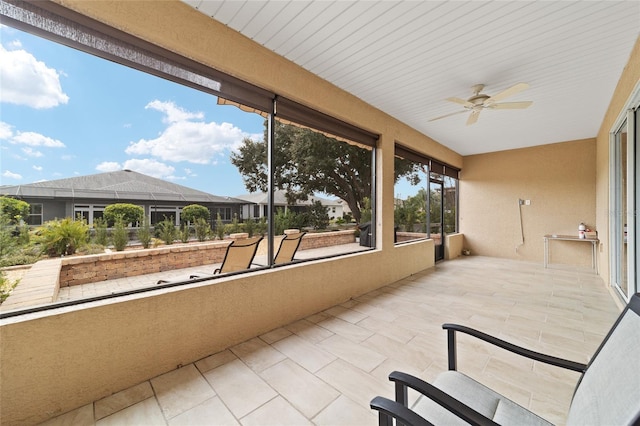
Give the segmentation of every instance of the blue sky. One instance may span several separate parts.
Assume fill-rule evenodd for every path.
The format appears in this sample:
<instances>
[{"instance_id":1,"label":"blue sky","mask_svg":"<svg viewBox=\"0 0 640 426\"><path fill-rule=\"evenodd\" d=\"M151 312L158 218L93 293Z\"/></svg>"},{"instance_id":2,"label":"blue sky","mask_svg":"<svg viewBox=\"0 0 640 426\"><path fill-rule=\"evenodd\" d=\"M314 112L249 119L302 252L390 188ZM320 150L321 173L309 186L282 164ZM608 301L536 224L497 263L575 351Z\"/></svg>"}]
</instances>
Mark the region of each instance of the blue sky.
<instances>
[{"instance_id":1,"label":"blue sky","mask_svg":"<svg viewBox=\"0 0 640 426\"><path fill-rule=\"evenodd\" d=\"M238 147L245 136L262 141L264 119L258 115L244 112L233 106L217 106L215 97L72 49L6 26L0 26L0 185L15 185L125 169L129 169L217 195L232 196L246 193L241 176L229 160L229 154Z\"/></svg>"}]
</instances>

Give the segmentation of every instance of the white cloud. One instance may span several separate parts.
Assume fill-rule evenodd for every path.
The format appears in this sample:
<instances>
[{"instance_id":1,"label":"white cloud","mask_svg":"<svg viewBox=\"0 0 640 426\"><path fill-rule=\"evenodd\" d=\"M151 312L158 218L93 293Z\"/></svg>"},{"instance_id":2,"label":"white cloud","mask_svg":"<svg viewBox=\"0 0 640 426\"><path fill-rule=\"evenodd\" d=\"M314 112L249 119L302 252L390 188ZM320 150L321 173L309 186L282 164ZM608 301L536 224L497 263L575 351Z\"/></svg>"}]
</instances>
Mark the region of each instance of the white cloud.
<instances>
[{"instance_id":1,"label":"white cloud","mask_svg":"<svg viewBox=\"0 0 640 426\"><path fill-rule=\"evenodd\" d=\"M122 166L118 163L116 162L102 162L96 166L96 170L103 172L110 172L122 170Z\"/></svg>"},{"instance_id":2,"label":"white cloud","mask_svg":"<svg viewBox=\"0 0 640 426\"><path fill-rule=\"evenodd\" d=\"M44 169L42 168L44 167L40 166L33 165L32 168L37 171L41 171Z\"/></svg>"},{"instance_id":3,"label":"white cloud","mask_svg":"<svg viewBox=\"0 0 640 426\"><path fill-rule=\"evenodd\" d=\"M156 100L148 104L146 108L152 108L165 113L164 122L168 123L168 127L155 139L141 139L136 142L131 142L124 152L131 155L150 155L165 161L177 162L185 161L197 164L209 164L214 161L214 157L224 154L225 151L237 149L245 137L257 137L244 132L239 128L229 123L203 122L203 113L193 113L186 111L170 102L161 102ZM191 121L197 119L201 121Z\"/></svg>"},{"instance_id":4,"label":"white cloud","mask_svg":"<svg viewBox=\"0 0 640 426\"><path fill-rule=\"evenodd\" d=\"M2 83L3 89L0 93L0 101L10 103L29 106L38 109L49 108L68 103L69 98L62 90L59 73L54 69L50 68L43 62L38 60L30 53L24 50L7 50L0 44L0 79Z\"/></svg>"},{"instance_id":5,"label":"white cloud","mask_svg":"<svg viewBox=\"0 0 640 426\"><path fill-rule=\"evenodd\" d=\"M115 162L104 162L96 166L96 170L103 172L112 172L126 169L131 170L154 177L173 180L182 179L186 178L174 176L175 168L152 159L129 159L122 164Z\"/></svg>"},{"instance_id":6,"label":"white cloud","mask_svg":"<svg viewBox=\"0 0 640 426\"><path fill-rule=\"evenodd\" d=\"M22 47L22 44L20 40L13 40L8 43L8 47L9 46L14 49L17 49Z\"/></svg>"},{"instance_id":7,"label":"white cloud","mask_svg":"<svg viewBox=\"0 0 640 426\"><path fill-rule=\"evenodd\" d=\"M13 135L12 126L5 122L0 122L0 139L5 140L9 140Z\"/></svg>"},{"instance_id":8,"label":"white cloud","mask_svg":"<svg viewBox=\"0 0 640 426\"><path fill-rule=\"evenodd\" d=\"M43 135L38 133L32 132L19 132L9 140L10 142L16 144L22 144L30 146L40 146L54 148L62 148L66 146L60 141Z\"/></svg>"},{"instance_id":9,"label":"white cloud","mask_svg":"<svg viewBox=\"0 0 640 426\"><path fill-rule=\"evenodd\" d=\"M124 162L123 169L127 169L158 178L171 178L175 179L177 177L173 176L175 168L152 159L131 159Z\"/></svg>"},{"instance_id":10,"label":"white cloud","mask_svg":"<svg viewBox=\"0 0 640 426\"><path fill-rule=\"evenodd\" d=\"M22 150L27 156L34 157L42 157L43 155L43 153L39 151L35 150L30 147L23 147Z\"/></svg>"},{"instance_id":11,"label":"white cloud","mask_svg":"<svg viewBox=\"0 0 640 426\"><path fill-rule=\"evenodd\" d=\"M164 113L165 115L163 122L171 123L190 120L193 119L203 119L205 115L201 112L196 112L194 113L187 111L171 102L164 102L157 100L149 102L145 107L145 109L154 109Z\"/></svg>"},{"instance_id":12,"label":"white cloud","mask_svg":"<svg viewBox=\"0 0 640 426\"><path fill-rule=\"evenodd\" d=\"M22 176L20 174L14 173L8 170L5 170L2 174L3 177L16 180L21 180L22 178Z\"/></svg>"}]
</instances>

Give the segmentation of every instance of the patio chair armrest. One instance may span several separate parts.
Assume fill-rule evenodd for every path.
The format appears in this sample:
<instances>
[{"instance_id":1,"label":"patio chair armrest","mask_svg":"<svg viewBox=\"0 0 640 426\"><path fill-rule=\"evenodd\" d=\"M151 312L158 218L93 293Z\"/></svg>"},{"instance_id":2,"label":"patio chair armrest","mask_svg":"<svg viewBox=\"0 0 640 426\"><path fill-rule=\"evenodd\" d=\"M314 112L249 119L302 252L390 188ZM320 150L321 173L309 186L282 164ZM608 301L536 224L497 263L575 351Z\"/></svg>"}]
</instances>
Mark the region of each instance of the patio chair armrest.
<instances>
[{"instance_id":1,"label":"patio chair armrest","mask_svg":"<svg viewBox=\"0 0 640 426\"><path fill-rule=\"evenodd\" d=\"M379 426L393 426L393 418L397 419L398 423L415 426L432 426L434 425L413 411L401 404L395 401L380 396L376 396L371 402L370 407L379 412Z\"/></svg>"},{"instance_id":2,"label":"patio chair armrest","mask_svg":"<svg viewBox=\"0 0 640 426\"><path fill-rule=\"evenodd\" d=\"M448 335L448 350L449 370L456 370L456 339L455 332L459 332L467 334L516 354L541 362L574 371L583 373L586 369L588 365L536 352L510 343L474 329L462 325L445 323L441 327L447 331Z\"/></svg>"},{"instance_id":3,"label":"patio chair armrest","mask_svg":"<svg viewBox=\"0 0 640 426\"><path fill-rule=\"evenodd\" d=\"M389 380L395 382L396 402L404 406L408 405L407 387L411 388L438 404L454 415L472 425L485 425L496 426L497 424L493 420L486 417L471 408L433 385L409 374L397 371L393 371L389 376Z\"/></svg>"}]
</instances>

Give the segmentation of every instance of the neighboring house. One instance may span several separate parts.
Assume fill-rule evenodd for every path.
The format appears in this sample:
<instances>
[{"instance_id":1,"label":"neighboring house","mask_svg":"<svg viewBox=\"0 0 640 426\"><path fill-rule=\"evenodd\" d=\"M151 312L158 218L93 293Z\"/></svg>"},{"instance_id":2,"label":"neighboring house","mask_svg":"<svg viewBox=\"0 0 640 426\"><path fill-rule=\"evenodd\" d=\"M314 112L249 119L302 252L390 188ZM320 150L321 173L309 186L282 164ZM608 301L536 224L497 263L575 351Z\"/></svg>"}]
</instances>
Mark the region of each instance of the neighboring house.
<instances>
[{"instance_id":1,"label":"neighboring house","mask_svg":"<svg viewBox=\"0 0 640 426\"><path fill-rule=\"evenodd\" d=\"M298 201L293 204L288 203L285 190L277 190L274 194L274 204L276 209L282 208L286 211L291 210L295 212L300 212L304 211L316 201L320 201L326 208L330 219L335 219L342 218L347 211L348 213L348 207L343 200L331 200L315 196L311 196L306 200ZM235 198L245 202L242 206L242 218L249 218L258 219L262 217L267 217L268 201L267 193L257 192L236 196Z\"/></svg>"},{"instance_id":2,"label":"neighboring house","mask_svg":"<svg viewBox=\"0 0 640 426\"><path fill-rule=\"evenodd\" d=\"M117 203L129 203L142 206L152 225L161 221L166 217L173 219L175 224L179 226L182 207L191 204L200 204L210 209L212 221L216 219L218 212L225 223L231 221L234 214L240 213L240 204L245 202L234 198L218 196L128 170L119 171L20 185L0 187L0 195L14 197L28 202L32 208L26 223L30 225L40 225L49 220L67 217L83 217L91 225L95 219L102 217L106 205Z\"/></svg>"}]
</instances>

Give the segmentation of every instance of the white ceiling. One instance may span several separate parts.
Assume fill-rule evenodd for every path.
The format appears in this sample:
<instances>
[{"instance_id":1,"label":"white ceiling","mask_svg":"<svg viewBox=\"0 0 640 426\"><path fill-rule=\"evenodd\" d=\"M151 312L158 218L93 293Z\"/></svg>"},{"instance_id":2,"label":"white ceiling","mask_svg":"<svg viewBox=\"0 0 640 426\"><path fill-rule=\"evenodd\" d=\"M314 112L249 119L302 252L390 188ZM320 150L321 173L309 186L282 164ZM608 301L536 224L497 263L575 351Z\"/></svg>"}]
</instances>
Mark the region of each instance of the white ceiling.
<instances>
[{"instance_id":1,"label":"white ceiling","mask_svg":"<svg viewBox=\"0 0 640 426\"><path fill-rule=\"evenodd\" d=\"M597 133L616 85L640 31L640 1L335 1L183 0L203 13L238 31L251 39L402 121L463 155L489 152L594 137ZM449 97L469 98L473 84L485 83L484 94L493 95L519 82L530 83L530 88L503 101L533 100L533 106L520 110L483 110L476 125L466 126L468 112L429 123L432 118L461 110L462 106L444 100Z\"/></svg>"}]
</instances>

